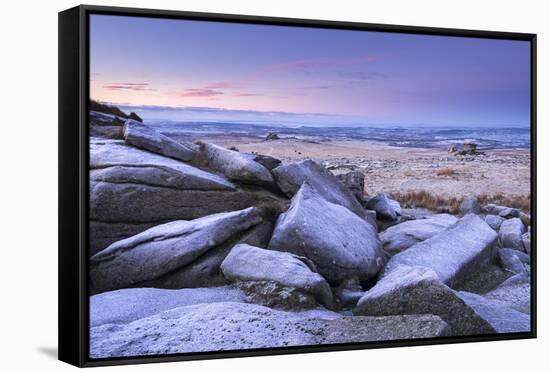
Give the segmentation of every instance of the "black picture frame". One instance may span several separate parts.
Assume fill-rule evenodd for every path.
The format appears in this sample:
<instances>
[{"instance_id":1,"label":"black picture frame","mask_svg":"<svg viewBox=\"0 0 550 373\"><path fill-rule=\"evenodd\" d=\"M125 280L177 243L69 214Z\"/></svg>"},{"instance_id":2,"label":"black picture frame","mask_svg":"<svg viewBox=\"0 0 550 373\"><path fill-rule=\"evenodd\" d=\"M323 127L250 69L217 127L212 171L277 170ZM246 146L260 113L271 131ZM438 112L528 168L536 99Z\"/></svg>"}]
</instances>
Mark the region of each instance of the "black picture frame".
<instances>
[{"instance_id":1,"label":"black picture frame","mask_svg":"<svg viewBox=\"0 0 550 373\"><path fill-rule=\"evenodd\" d=\"M536 148L537 89L536 64L536 34L470 30L333 21L252 16L144 9L81 5L59 13L59 208L59 360L81 367L225 358L379 348L537 338L537 312L536 285L537 271ZM531 332L457 337L447 337L413 340L390 341L295 347L146 356L124 358L90 359L88 354L89 346L88 283L87 279L88 257L88 185L89 158L88 129L89 81L89 17L96 14L242 23L385 32L529 41L531 46L531 221L532 237Z\"/></svg>"}]
</instances>

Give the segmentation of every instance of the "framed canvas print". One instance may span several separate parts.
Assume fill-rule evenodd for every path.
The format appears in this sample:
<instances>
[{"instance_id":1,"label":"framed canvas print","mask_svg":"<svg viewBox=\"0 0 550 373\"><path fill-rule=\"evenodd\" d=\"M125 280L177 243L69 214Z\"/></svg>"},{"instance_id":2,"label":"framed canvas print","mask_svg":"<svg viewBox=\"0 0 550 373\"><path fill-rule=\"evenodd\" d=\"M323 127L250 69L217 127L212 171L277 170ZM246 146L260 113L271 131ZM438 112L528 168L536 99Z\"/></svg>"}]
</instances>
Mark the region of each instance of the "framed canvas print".
<instances>
[{"instance_id":1,"label":"framed canvas print","mask_svg":"<svg viewBox=\"0 0 550 373\"><path fill-rule=\"evenodd\" d=\"M59 358L73 365L89 366L530 338L536 337L536 95L536 35L526 34L105 7L81 6L59 13Z\"/></svg>"}]
</instances>

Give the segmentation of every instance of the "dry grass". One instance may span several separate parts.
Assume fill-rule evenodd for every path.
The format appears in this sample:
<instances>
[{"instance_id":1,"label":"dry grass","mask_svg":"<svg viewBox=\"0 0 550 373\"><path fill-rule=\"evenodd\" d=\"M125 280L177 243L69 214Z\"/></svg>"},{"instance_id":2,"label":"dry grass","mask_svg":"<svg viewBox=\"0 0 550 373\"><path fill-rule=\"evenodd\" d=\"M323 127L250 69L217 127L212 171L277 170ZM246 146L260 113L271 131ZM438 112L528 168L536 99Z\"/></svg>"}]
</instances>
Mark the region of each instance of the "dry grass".
<instances>
[{"instance_id":1,"label":"dry grass","mask_svg":"<svg viewBox=\"0 0 550 373\"><path fill-rule=\"evenodd\" d=\"M460 205L465 197L450 197L434 194L424 190L419 191L397 192L390 193L390 197L398 201L402 206L407 208L422 207L440 213L458 214ZM477 196L481 205L492 203L509 207L517 208L527 213L530 213L530 195L519 196L507 196L502 193L495 193L493 194L483 193Z\"/></svg>"},{"instance_id":2,"label":"dry grass","mask_svg":"<svg viewBox=\"0 0 550 373\"><path fill-rule=\"evenodd\" d=\"M485 193L478 195L478 199L481 205L491 203L505 206L510 207L517 208L525 212L529 213L531 209L531 194L523 195L505 195L500 192L491 194Z\"/></svg>"},{"instance_id":3,"label":"dry grass","mask_svg":"<svg viewBox=\"0 0 550 373\"><path fill-rule=\"evenodd\" d=\"M453 176L457 174L457 173L454 169L447 167L445 167L438 170L437 169L436 175L439 176Z\"/></svg>"},{"instance_id":4,"label":"dry grass","mask_svg":"<svg viewBox=\"0 0 550 373\"><path fill-rule=\"evenodd\" d=\"M419 191L409 191L404 193L398 192L390 193L391 198L396 200L404 207L410 208L417 207L421 207L441 213L446 213L457 214L462 198L453 197L449 198L441 195L437 195L424 190Z\"/></svg>"}]
</instances>

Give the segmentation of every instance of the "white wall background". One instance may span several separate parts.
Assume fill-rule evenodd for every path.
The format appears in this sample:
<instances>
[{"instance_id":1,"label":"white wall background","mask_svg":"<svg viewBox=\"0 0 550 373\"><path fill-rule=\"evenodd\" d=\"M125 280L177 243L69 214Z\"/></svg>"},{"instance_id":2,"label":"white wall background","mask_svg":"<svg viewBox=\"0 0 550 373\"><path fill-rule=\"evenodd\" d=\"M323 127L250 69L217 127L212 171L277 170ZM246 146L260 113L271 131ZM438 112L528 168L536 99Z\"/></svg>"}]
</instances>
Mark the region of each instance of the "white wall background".
<instances>
[{"instance_id":1,"label":"white wall background","mask_svg":"<svg viewBox=\"0 0 550 373\"><path fill-rule=\"evenodd\" d=\"M29 371L68 371L71 367L56 360L57 332L57 12L76 5L77 1L7 1L2 4L1 20L0 117L0 228L0 321L0 370L6 372ZM550 25L544 0L498 1L463 0L457 1L419 0L353 1L349 0L327 1L273 0L269 1L239 0L200 0L174 1L162 0L90 1L95 4L305 18L538 33L539 171L538 194L539 226L539 265L538 288L539 338L535 340L498 342L284 356L118 367L109 369L122 372L194 371L285 372L396 371L417 372L539 372L548 360L550 319L548 302L550 222L548 215L549 159L550 136L548 111L550 75Z\"/></svg>"}]
</instances>

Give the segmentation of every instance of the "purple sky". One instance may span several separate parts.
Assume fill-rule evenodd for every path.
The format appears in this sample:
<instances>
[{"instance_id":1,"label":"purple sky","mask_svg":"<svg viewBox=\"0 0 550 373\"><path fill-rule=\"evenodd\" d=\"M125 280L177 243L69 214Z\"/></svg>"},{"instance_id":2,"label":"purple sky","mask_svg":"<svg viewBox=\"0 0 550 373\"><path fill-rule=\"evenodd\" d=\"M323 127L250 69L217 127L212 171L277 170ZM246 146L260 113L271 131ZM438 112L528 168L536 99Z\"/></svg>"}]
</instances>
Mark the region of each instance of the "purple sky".
<instances>
[{"instance_id":1,"label":"purple sky","mask_svg":"<svg viewBox=\"0 0 550 373\"><path fill-rule=\"evenodd\" d=\"M530 46L528 42L450 37L221 23L130 17L92 15L90 28L91 72L91 98L103 101L134 106L201 107L216 109L229 109L228 113L265 111L276 117L276 112L329 114L336 122L400 125L523 127L530 124Z\"/></svg>"}]
</instances>

